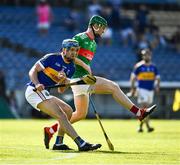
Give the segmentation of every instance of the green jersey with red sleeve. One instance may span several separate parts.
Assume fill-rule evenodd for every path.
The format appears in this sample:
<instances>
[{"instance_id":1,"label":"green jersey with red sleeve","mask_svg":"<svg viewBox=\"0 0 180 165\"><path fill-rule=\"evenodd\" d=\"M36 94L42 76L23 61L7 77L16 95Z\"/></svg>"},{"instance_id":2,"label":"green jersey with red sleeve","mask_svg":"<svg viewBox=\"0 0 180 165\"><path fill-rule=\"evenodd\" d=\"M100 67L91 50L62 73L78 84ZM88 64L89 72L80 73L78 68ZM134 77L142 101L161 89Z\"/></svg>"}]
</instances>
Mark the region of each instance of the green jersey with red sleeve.
<instances>
[{"instance_id":1,"label":"green jersey with red sleeve","mask_svg":"<svg viewBox=\"0 0 180 165\"><path fill-rule=\"evenodd\" d=\"M78 55L77 59L78 58L81 59L83 62L90 66L92 60L94 56L96 49L97 46L95 40L91 39L86 32L82 32L84 33L80 33L74 36L73 39L74 39L79 42L80 49ZM78 65L76 65L76 70L73 76L73 78L76 78L81 77L87 74L89 74L84 68Z\"/></svg>"}]
</instances>

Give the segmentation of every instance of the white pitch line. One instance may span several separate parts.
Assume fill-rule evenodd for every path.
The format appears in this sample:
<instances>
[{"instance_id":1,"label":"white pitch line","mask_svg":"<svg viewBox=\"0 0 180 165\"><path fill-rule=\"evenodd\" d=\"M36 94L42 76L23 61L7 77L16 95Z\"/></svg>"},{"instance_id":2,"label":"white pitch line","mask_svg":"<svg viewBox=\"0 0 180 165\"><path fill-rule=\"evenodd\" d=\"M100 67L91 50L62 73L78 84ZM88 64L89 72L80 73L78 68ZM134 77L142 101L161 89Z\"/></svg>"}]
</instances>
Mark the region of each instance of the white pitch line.
<instances>
[{"instance_id":1,"label":"white pitch line","mask_svg":"<svg viewBox=\"0 0 180 165\"><path fill-rule=\"evenodd\" d=\"M27 163L28 163L28 164L32 163L35 164L32 162L41 162L45 160L50 161L56 160L71 159L78 156L80 154L78 153L66 153L62 152L63 155L59 155L57 158L57 156L53 158L49 158L43 159L45 158L36 160L29 159ZM6 147L0 146L1 149L4 149L2 148L7 149L7 148L10 149L22 150L27 151L31 151L34 149L28 149L21 147L8 147L10 146ZM7 159L9 160L5 159L8 161L16 161L20 159ZM15 165L15 163L7 163L9 164L13 164ZM2 165L1 162L0 165ZM24 162L25 163L26 165L26 162Z\"/></svg>"},{"instance_id":2,"label":"white pitch line","mask_svg":"<svg viewBox=\"0 0 180 165\"><path fill-rule=\"evenodd\" d=\"M80 154L76 153L65 153L67 154L63 156L59 156L55 158L49 159L52 160L56 160L69 159L76 157Z\"/></svg>"}]
</instances>

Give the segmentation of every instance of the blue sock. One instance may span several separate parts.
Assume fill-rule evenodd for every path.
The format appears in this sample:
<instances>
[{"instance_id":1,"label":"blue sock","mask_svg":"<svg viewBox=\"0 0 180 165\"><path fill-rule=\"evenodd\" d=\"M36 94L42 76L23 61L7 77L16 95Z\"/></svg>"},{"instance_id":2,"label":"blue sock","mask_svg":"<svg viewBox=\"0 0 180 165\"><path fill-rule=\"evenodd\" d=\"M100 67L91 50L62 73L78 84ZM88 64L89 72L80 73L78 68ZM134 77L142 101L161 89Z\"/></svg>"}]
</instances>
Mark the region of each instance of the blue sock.
<instances>
[{"instance_id":1,"label":"blue sock","mask_svg":"<svg viewBox=\"0 0 180 165\"><path fill-rule=\"evenodd\" d=\"M78 137L74 139L75 143L79 146L77 147L82 147L86 142L78 136Z\"/></svg>"},{"instance_id":2,"label":"blue sock","mask_svg":"<svg viewBox=\"0 0 180 165\"><path fill-rule=\"evenodd\" d=\"M63 138L65 137L61 136L57 136L56 139L55 144L63 144Z\"/></svg>"}]
</instances>

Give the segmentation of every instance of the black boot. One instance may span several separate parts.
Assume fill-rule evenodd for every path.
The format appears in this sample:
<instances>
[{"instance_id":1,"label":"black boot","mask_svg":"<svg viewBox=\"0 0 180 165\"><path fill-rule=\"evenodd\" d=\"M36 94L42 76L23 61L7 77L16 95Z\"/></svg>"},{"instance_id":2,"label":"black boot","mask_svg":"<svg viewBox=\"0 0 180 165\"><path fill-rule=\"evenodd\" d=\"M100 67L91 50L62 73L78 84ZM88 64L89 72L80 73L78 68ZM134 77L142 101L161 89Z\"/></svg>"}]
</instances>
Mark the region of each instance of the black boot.
<instances>
[{"instance_id":1,"label":"black boot","mask_svg":"<svg viewBox=\"0 0 180 165\"><path fill-rule=\"evenodd\" d=\"M85 151L96 150L102 146L101 144L91 144L86 142L85 145L84 145L81 147L79 147L79 151Z\"/></svg>"},{"instance_id":2,"label":"black boot","mask_svg":"<svg viewBox=\"0 0 180 165\"><path fill-rule=\"evenodd\" d=\"M53 149L54 150L74 150L70 148L65 144L62 144L58 145L54 144Z\"/></svg>"}]
</instances>

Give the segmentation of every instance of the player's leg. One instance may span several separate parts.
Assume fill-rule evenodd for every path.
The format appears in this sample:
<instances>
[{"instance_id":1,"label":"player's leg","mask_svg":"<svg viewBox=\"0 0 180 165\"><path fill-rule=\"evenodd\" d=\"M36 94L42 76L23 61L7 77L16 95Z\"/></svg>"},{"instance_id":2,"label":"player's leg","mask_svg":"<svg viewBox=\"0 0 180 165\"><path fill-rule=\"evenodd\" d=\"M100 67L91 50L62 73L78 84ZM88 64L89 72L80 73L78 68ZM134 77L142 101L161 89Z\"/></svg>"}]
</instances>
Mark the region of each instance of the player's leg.
<instances>
[{"instance_id":1,"label":"player's leg","mask_svg":"<svg viewBox=\"0 0 180 165\"><path fill-rule=\"evenodd\" d=\"M72 124L73 123L74 123L80 120L85 119L88 111L89 101L89 95L80 95L78 96L74 96L74 104L76 109L75 112L74 111L70 120Z\"/></svg>"},{"instance_id":2,"label":"player's leg","mask_svg":"<svg viewBox=\"0 0 180 165\"><path fill-rule=\"evenodd\" d=\"M86 118L87 112L88 112L89 100L89 94L87 94L87 89L88 91L89 86L83 85L84 86L78 85L80 86L75 86L71 89L73 89L74 99L74 104L76 109L75 112L74 111L70 120L71 123L73 123L85 118ZM51 132L47 130L51 130L54 129L52 128L57 126L57 124L55 124L49 127L45 127L44 131L45 139L44 137L45 146L49 146L49 144L53 134L56 132L54 131ZM59 129L58 134L58 136L60 136L58 141L63 142L63 133L62 129Z\"/></svg>"},{"instance_id":3,"label":"player's leg","mask_svg":"<svg viewBox=\"0 0 180 165\"><path fill-rule=\"evenodd\" d=\"M73 86L71 87L73 92L74 98L74 100L75 110L76 108L75 113L74 111L70 120L72 124L73 123L85 118L86 118L87 112L88 112L89 102L89 95L88 93L89 85L80 85L76 86Z\"/></svg>"},{"instance_id":4,"label":"player's leg","mask_svg":"<svg viewBox=\"0 0 180 165\"><path fill-rule=\"evenodd\" d=\"M74 123L85 118L86 118L87 112L88 112L89 100L89 93L88 95L87 91L89 87L90 86L84 85L78 85L80 86L76 86L72 87L74 96L74 104L76 109L75 112L72 113L72 116L70 120L71 123ZM62 134L61 130L60 129L59 135L63 136L60 134ZM62 140L64 139L59 139Z\"/></svg>"},{"instance_id":5,"label":"player's leg","mask_svg":"<svg viewBox=\"0 0 180 165\"><path fill-rule=\"evenodd\" d=\"M124 93L120 88L118 84L114 82L104 78L100 77L96 77L97 79L97 80L96 84L92 85L91 89L90 87L90 92L98 94L112 94L113 97L116 101L117 102L136 115L141 122L146 116L148 116L151 112L152 114L153 110L157 107L155 105L151 107L146 109L142 108L142 109L137 107L136 105L132 103L132 102Z\"/></svg>"},{"instance_id":6,"label":"player's leg","mask_svg":"<svg viewBox=\"0 0 180 165\"><path fill-rule=\"evenodd\" d=\"M89 85L76 85L71 87L73 92L74 97L75 113L74 111L70 120L71 123L74 123L85 118L86 118L87 112L88 114L89 100L89 95L88 93Z\"/></svg>"},{"instance_id":7,"label":"player's leg","mask_svg":"<svg viewBox=\"0 0 180 165\"><path fill-rule=\"evenodd\" d=\"M117 102L122 105L127 109L132 109L130 108L134 105L131 101L123 92L120 88L118 84L110 80L100 77L95 77L97 78L97 82L92 86L90 90L91 90L90 92L97 94L111 94L116 101Z\"/></svg>"},{"instance_id":8,"label":"player's leg","mask_svg":"<svg viewBox=\"0 0 180 165\"><path fill-rule=\"evenodd\" d=\"M148 116L145 120L145 122L147 129L148 132L153 132L154 130L154 128L150 126L150 117Z\"/></svg>"},{"instance_id":9,"label":"player's leg","mask_svg":"<svg viewBox=\"0 0 180 165\"><path fill-rule=\"evenodd\" d=\"M56 143L60 143L60 144L61 145L54 145L53 148L55 150L69 150L71 149L67 146L68 145L62 144L61 143L63 143L64 133L64 132L61 128L60 126L60 129L58 131L58 135L56 139ZM91 144L87 144L81 148L78 149L81 151L86 151L90 149L87 148L91 147L90 148L94 148L90 150L92 150L102 147L101 146L100 144L93 145L91 146ZM68 107L65 102L65 105L62 101L62 99L60 104L63 105L63 106L66 110ZM52 134L51 135L52 137ZM48 144L49 146L49 143Z\"/></svg>"},{"instance_id":10,"label":"player's leg","mask_svg":"<svg viewBox=\"0 0 180 165\"><path fill-rule=\"evenodd\" d=\"M140 107L147 108L148 106L148 94L146 90L139 88L137 88L137 102L139 106L140 104ZM141 120L139 124L138 131L139 133L143 132L143 126L145 122L146 119L142 121Z\"/></svg>"},{"instance_id":11,"label":"player's leg","mask_svg":"<svg viewBox=\"0 0 180 165\"><path fill-rule=\"evenodd\" d=\"M64 131L59 126L58 133L58 134L56 138L56 141L53 147L54 150L70 150L70 149L67 145L63 144L64 135ZM57 100L56 101L56 102L65 112L67 114L68 120L70 120L72 115L72 108L67 104L63 101L59 99ZM48 130L50 130L57 124L52 125L54 126L48 127L44 127L46 128L45 133L45 146L49 146L50 141L52 137L55 132L53 130L52 133ZM73 119L77 120L76 117L79 119L82 115L77 115L80 114L75 112L74 115ZM79 108L77 108L78 110L79 110ZM78 112L80 111L78 111L76 111Z\"/></svg>"},{"instance_id":12,"label":"player's leg","mask_svg":"<svg viewBox=\"0 0 180 165\"><path fill-rule=\"evenodd\" d=\"M137 131L140 133L144 132L143 131L143 127L144 121L140 121L139 127Z\"/></svg>"},{"instance_id":13,"label":"player's leg","mask_svg":"<svg viewBox=\"0 0 180 165\"><path fill-rule=\"evenodd\" d=\"M56 102L53 98L55 97L50 95L49 96L49 92L45 90L41 91L42 92L36 91L35 93L34 88L35 87L28 86L25 93L26 100L32 105L35 109L40 110L45 113L58 120L59 124L60 125L62 130L73 139L76 144L77 144L79 151L84 151L95 150L101 147L101 144L90 144L86 142L80 137L72 126L69 120L68 119L66 114L62 109Z\"/></svg>"},{"instance_id":14,"label":"player's leg","mask_svg":"<svg viewBox=\"0 0 180 165\"><path fill-rule=\"evenodd\" d=\"M74 123L85 118L86 118L87 112L88 112L89 100L89 95L87 94L83 94L81 95L74 95L74 104L76 109L75 112L72 113L72 116L70 120L71 123ZM49 137L49 141L48 139L49 142L52 137L52 136L57 130L57 128L55 132L55 128L57 127L57 123L55 123L55 124L49 127L45 127L45 134L46 134L50 135L45 137ZM62 136L62 133L61 132L57 133L61 136ZM51 132L48 130L52 130Z\"/></svg>"},{"instance_id":15,"label":"player's leg","mask_svg":"<svg viewBox=\"0 0 180 165\"><path fill-rule=\"evenodd\" d=\"M69 122L67 118L67 116L60 106L55 103L54 98L50 98L52 99L45 100L37 105L37 109L38 108L43 112L58 120L58 121L61 126L61 127L70 137L74 138L78 135L77 134L72 127Z\"/></svg>"},{"instance_id":16,"label":"player's leg","mask_svg":"<svg viewBox=\"0 0 180 165\"><path fill-rule=\"evenodd\" d=\"M69 150L70 148L64 144L63 145L64 132L61 128L61 127L60 125L58 129L58 123L55 123L55 124L49 127L44 127L44 143L46 148L49 148L49 144L51 139L56 131L58 130L58 132L55 143L53 147L54 150ZM67 117L69 121L72 115L72 109L68 104L61 100L55 97L53 99L58 106L60 106L67 116Z\"/></svg>"},{"instance_id":17,"label":"player's leg","mask_svg":"<svg viewBox=\"0 0 180 165\"><path fill-rule=\"evenodd\" d=\"M70 123L67 117L67 116L60 106L52 99L48 99L38 104L37 107L38 108L45 113L58 120L58 121L60 125L62 130L67 134L74 140L78 147L79 151L84 151L95 150L101 147L101 144L90 144L86 142L79 136Z\"/></svg>"},{"instance_id":18,"label":"player's leg","mask_svg":"<svg viewBox=\"0 0 180 165\"><path fill-rule=\"evenodd\" d=\"M61 128L61 126L59 126L58 132L55 143L53 147L53 150L72 150L65 144L63 144L64 134L64 132ZM57 105L60 106L67 116L68 120L70 120L72 115L73 110L72 110L71 106L68 105L68 104L61 100L55 97L54 98L54 99Z\"/></svg>"},{"instance_id":19,"label":"player's leg","mask_svg":"<svg viewBox=\"0 0 180 165\"><path fill-rule=\"evenodd\" d=\"M143 131L143 126L146 120L145 118L144 120L139 122L139 126L137 131L140 133L144 132ZM142 102L144 103L139 103L140 107L147 108L147 106L148 108L147 103L146 103ZM139 97L138 98L139 100ZM142 97L141 96L141 98L142 98ZM146 118L147 118L147 117L146 116Z\"/></svg>"},{"instance_id":20,"label":"player's leg","mask_svg":"<svg viewBox=\"0 0 180 165\"><path fill-rule=\"evenodd\" d=\"M152 103L153 96L153 92L151 91L145 90L147 89L138 88L137 91L137 101L140 106L145 108L149 107ZM140 124L138 130L138 132L143 132L143 131L142 127L145 122L148 132L152 132L154 129L150 127L149 122L149 115L147 118L140 122Z\"/></svg>"},{"instance_id":21,"label":"player's leg","mask_svg":"<svg viewBox=\"0 0 180 165\"><path fill-rule=\"evenodd\" d=\"M148 104L149 106L152 105L154 97L154 91L148 91ZM150 116L148 116L145 121L148 133L149 132L153 132L154 130L154 128L150 126Z\"/></svg>"}]
</instances>

